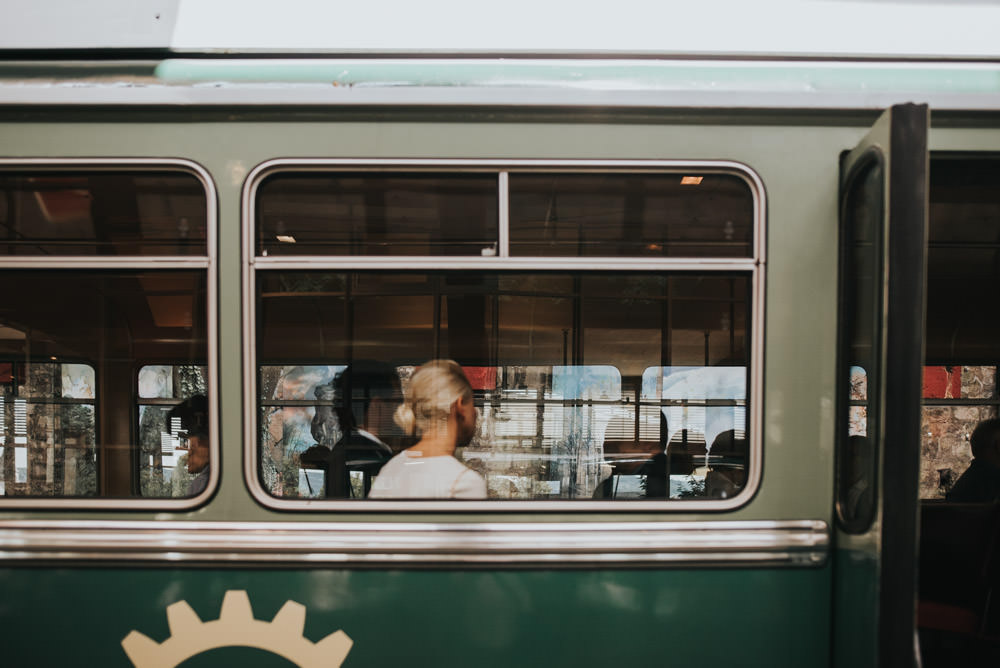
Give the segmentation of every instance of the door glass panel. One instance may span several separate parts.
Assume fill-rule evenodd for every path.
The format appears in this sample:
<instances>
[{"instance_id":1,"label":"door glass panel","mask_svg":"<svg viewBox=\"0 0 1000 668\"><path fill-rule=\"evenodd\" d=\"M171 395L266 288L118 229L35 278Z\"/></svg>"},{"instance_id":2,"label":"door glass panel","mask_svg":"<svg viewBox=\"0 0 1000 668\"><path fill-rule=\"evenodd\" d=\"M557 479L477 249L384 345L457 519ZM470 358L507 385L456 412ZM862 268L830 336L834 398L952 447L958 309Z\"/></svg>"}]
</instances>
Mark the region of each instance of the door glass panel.
<instances>
[{"instance_id":1,"label":"door glass panel","mask_svg":"<svg viewBox=\"0 0 1000 668\"><path fill-rule=\"evenodd\" d=\"M871 522L875 507L876 467L880 412L878 382L882 292L882 262L883 172L881 161L873 154L857 171L847 190L844 205L845 221L841 252L842 340L839 367L840 405L837 474L837 511L842 524L847 531L863 531Z\"/></svg>"}]
</instances>

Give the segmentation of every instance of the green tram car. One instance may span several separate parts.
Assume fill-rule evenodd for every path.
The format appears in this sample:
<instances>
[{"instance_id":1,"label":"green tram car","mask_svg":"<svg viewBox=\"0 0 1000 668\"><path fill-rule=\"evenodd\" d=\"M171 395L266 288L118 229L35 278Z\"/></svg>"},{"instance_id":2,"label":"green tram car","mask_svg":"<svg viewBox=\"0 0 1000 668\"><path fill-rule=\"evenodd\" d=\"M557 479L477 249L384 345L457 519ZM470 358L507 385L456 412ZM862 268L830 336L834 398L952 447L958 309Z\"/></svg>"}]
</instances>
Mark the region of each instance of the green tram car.
<instances>
[{"instance_id":1,"label":"green tram car","mask_svg":"<svg viewBox=\"0 0 1000 668\"><path fill-rule=\"evenodd\" d=\"M1000 63L962 60L539 57L54 51L19 51L0 61L0 658L4 665L298 666L915 666L996 665L996 504L946 499L971 462L970 434L1000 408ZM344 442L358 433L395 454L414 441L391 419L415 369L432 358L457 360L473 386L479 430L454 456L486 481L486 498L369 499L383 460Z\"/></svg>"}]
</instances>

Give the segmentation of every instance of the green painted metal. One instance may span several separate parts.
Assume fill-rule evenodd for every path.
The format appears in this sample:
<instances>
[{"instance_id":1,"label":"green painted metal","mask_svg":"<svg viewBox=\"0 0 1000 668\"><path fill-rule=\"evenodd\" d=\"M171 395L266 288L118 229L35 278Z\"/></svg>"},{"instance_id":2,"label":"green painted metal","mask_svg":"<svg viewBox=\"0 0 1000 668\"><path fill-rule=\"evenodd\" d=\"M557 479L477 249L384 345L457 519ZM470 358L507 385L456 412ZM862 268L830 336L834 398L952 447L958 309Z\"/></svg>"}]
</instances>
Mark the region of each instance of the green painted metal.
<instances>
[{"instance_id":1,"label":"green painted metal","mask_svg":"<svg viewBox=\"0 0 1000 668\"><path fill-rule=\"evenodd\" d=\"M233 120L177 109L125 116L119 111L69 111L40 122L29 113L0 120L0 157L184 157L204 165L216 183L219 212L219 348L221 415L221 487L205 507L179 513L3 510L2 518L179 520L234 521L583 521L832 519L835 372L838 155L861 140L871 120L804 114L752 121L652 112L638 118L568 112L545 116L422 112L418 118L396 109L390 118L338 120L335 115L303 121L279 110ZM625 503L619 512L591 515L567 513L463 514L280 513L257 504L244 485L243 454L254 440L243 431L242 365L241 190L247 173L261 162L278 157L371 158L725 159L743 162L759 173L767 192L767 283L765 313L763 484L749 504L727 513L633 513ZM877 584L866 552L843 542L826 567L789 569L509 570L355 570L261 565L247 568L39 567L0 568L0 643L23 665L129 665L119 643L133 629L160 641L168 637L166 606L186 599L203 620L216 619L226 590L246 589L258 619L270 619L289 598L307 606L305 635L313 641L342 628L356 641L345 665L607 665L828 666L832 643L856 643L869 622ZM930 143L934 150L1000 150L1000 132L983 124L934 130ZM929 74L939 85L995 90L995 69L955 66L976 74L950 79L947 68ZM831 609L847 578L855 584L849 604L859 606L833 641ZM249 650L220 650L197 660L227 663L273 660ZM187 76L178 64L157 73L166 81ZM549 76L572 80L552 64ZM365 76L387 80L390 73L369 71ZM851 85L830 74L829 85ZM872 655L862 639L857 655ZM599 81L595 67L582 80Z\"/></svg>"},{"instance_id":2,"label":"green painted metal","mask_svg":"<svg viewBox=\"0 0 1000 668\"><path fill-rule=\"evenodd\" d=\"M165 607L184 599L203 621L217 620L226 590L246 590L256 619L271 620L287 599L306 605L304 635L313 643L341 628L355 642L343 666L589 666L594 665L823 666L828 653L828 569L781 570L589 571L422 571L118 569L69 569L0 569L0 617L3 621L3 652L12 665L130 665L119 643L134 629L160 643L171 636ZM267 653L219 649L185 665L236 665L286 665Z\"/></svg>"},{"instance_id":3,"label":"green painted metal","mask_svg":"<svg viewBox=\"0 0 1000 668\"><path fill-rule=\"evenodd\" d=\"M623 504L621 511L596 515L522 513L498 516L505 520L629 521L673 519L829 519L832 490L834 363L836 320L836 209L838 152L856 143L865 131L851 125L713 125L706 122L674 124L667 115L662 122L631 123L609 118L607 124L575 123L571 114L561 122L510 121L499 115L492 124L435 120L379 122L296 122L278 111L271 121L205 122L182 111L162 122L74 122L70 113L64 123L0 123L0 144L8 156L69 156L187 157L204 166L214 178L219 201L219 350L222 442L222 486L210 504L190 513L165 514L162 519L247 520L271 519L369 521L367 514L279 513L263 508L250 497L243 479L243 449L249 445L243 435L240 225L242 186L247 173L259 163L278 157L466 158L647 159L727 159L745 163L759 174L766 188L768 238L765 348L773 353L765 355L764 483L752 502L736 511L723 513L636 513ZM379 515L379 520L494 521L498 515L396 514ZM137 518L136 513L50 513L46 517ZM32 513L10 512L5 517L26 517Z\"/></svg>"}]
</instances>

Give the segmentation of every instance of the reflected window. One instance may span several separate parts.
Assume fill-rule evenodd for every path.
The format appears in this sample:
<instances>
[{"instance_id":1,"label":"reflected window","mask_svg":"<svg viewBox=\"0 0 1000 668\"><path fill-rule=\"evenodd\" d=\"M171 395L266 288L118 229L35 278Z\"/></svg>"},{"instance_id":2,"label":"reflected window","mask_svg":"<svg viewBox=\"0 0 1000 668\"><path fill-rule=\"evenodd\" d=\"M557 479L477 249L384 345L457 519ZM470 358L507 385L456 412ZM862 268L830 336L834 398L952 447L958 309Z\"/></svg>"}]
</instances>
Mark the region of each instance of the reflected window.
<instances>
[{"instance_id":1,"label":"reflected window","mask_svg":"<svg viewBox=\"0 0 1000 668\"><path fill-rule=\"evenodd\" d=\"M138 376L139 416L139 482L141 495L147 497L185 497L195 495L201 485L194 479L206 472L206 467L200 465L198 453L191 457L191 435L204 437L207 444L207 367L195 365L146 365L140 368Z\"/></svg>"},{"instance_id":2,"label":"reflected window","mask_svg":"<svg viewBox=\"0 0 1000 668\"><path fill-rule=\"evenodd\" d=\"M662 440L667 444L665 451L657 455L644 482L647 493L677 498L730 498L745 486L747 465L746 416L747 380L746 367L719 366L715 367L659 367L647 369L643 375L643 399L659 407L659 420Z\"/></svg>"},{"instance_id":3,"label":"reflected window","mask_svg":"<svg viewBox=\"0 0 1000 668\"><path fill-rule=\"evenodd\" d=\"M0 256L123 256L205 255L207 248L207 202L204 185L195 175L177 171L25 171L19 168L16 173L0 171Z\"/></svg>"},{"instance_id":4,"label":"reflected window","mask_svg":"<svg viewBox=\"0 0 1000 668\"><path fill-rule=\"evenodd\" d=\"M167 472L176 461L173 443L163 441L165 412L191 391L207 392L204 379L208 344L206 330L206 272L181 270L3 270L4 293L0 299L0 361L0 386L3 394L5 423L2 479L6 496L175 497ZM147 366L142 360L174 360L173 365Z\"/></svg>"},{"instance_id":5,"label":"reflected window","mask_svg":"<svg viewBox=\"0 0 1000 668\"><path fill-rule=\"evenodd\" d=\"M498 235L498 187L496 174L462 174L354 172L348 173L281 173L266 177L259 186L256 213L257 253L267 256L298 255L496 255Z\"/></svg>"},{"instance_id":6,"label":"reflected window","mask_svg":"<svg viewBox=\"0 0 1000 668\"><path fill-rule=\"evenodd\" d=\"M920 495L922 499L941 499L946 497L973 461L971 437L978 424L1000 416L996 388L997 366L971 365L933 365L923 367L923 405L921 413L922 456L921 461Z\"/></svg>"},{"instance_id":7,"label":"reflected window","mask_svg":"<svg viewBox=\"0 0 1000 668\"><path fill-rule=\"evenodd\" d=\"M96 496L97 490L96 426L95 421L95 369L87 364L19 360L0 362L0 414L3 420L0 432L0 496ZM18 333L10 327L0 331L0 336L14 336ZM14 338L24 342L24 336Z\"/></svg>"},{"instance_id":8,"label":"reflected window","mask_svg":"<svg viewBox=\"0 0 1000 668\"><path fill-rule=\"evenodd\" d=\"M714 173L656 174L589 174L515 173L510 174L510 232L511 254L517 256L740 257L752 257L753 219L753 195L745 181L735 175Z\"/></svg>"}]
</instances>

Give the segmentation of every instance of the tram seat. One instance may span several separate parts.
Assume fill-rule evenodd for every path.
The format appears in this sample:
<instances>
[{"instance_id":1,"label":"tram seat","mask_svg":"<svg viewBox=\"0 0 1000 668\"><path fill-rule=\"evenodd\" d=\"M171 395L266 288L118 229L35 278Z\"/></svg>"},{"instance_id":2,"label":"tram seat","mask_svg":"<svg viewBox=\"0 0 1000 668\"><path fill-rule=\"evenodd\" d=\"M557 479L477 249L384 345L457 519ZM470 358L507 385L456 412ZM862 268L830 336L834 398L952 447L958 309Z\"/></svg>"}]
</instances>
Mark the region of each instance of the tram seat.
<instances>
[{"instance_id":1,"label":"tram seat","mask_svg":"<svg viewBox=\"0 0 1000 668\"><path fill-rule=\"evenodd\" d=\"M935 661L927 659L937 654L955 659L956 649L974 659L988 656L995 659L1000 649L1000 637L992 611L994 606L992 600L1000 582L1000 505L957 503L930 501L921 505L918 620L926 666L936 665Z\"/></svg>"}]
</instances>

